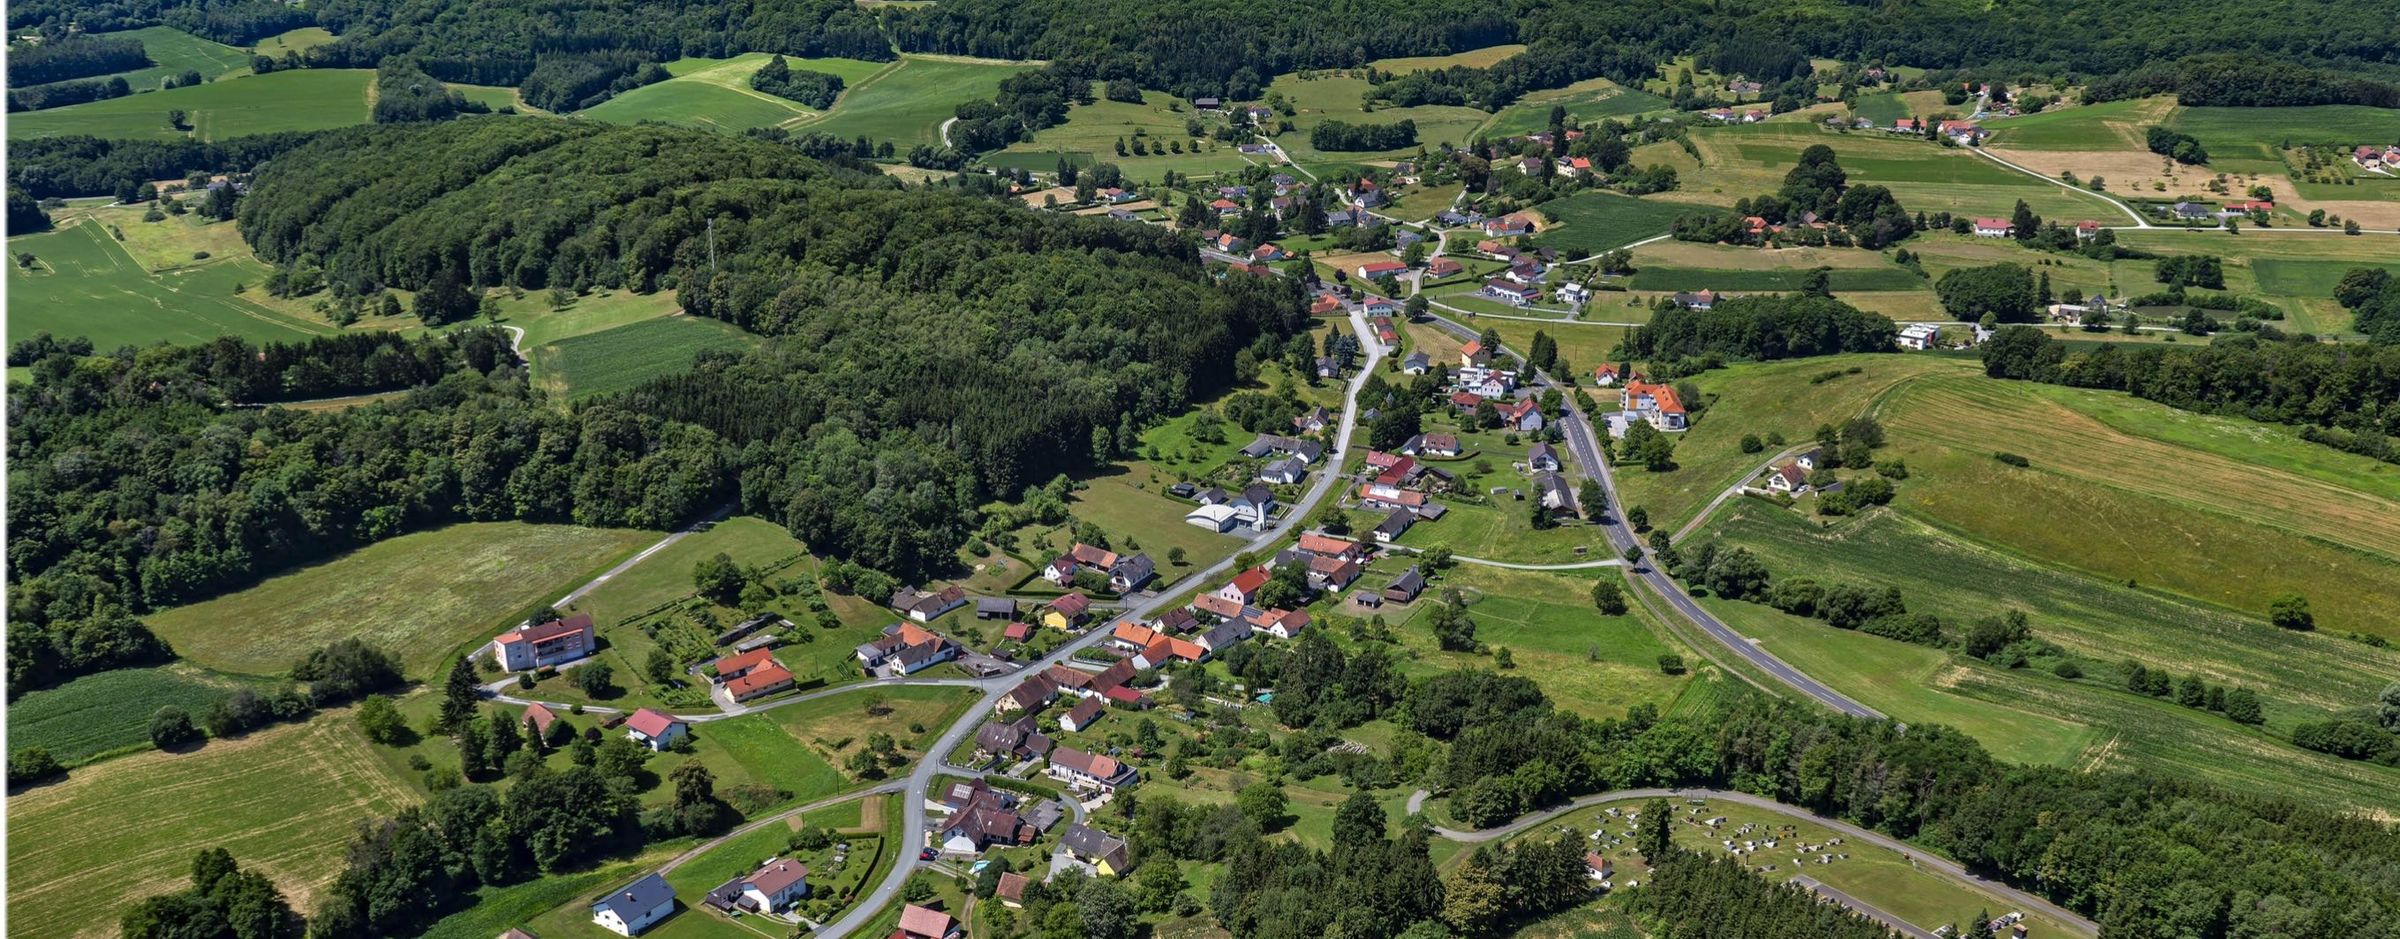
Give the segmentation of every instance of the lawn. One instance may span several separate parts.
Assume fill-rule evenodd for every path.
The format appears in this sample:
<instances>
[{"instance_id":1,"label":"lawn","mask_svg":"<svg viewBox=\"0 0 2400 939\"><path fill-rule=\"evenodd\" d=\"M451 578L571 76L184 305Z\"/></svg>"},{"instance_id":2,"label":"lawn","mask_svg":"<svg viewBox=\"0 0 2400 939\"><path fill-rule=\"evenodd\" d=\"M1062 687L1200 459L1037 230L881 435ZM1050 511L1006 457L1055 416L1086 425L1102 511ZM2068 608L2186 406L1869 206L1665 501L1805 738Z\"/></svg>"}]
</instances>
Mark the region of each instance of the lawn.
<instances>
[{"instance_id":1,"label":"lawn","mask_svg":"<svg viewBox=\"0 0 2400 939\"><path fill-rule=\"evenodd\" d=\"M614 96L601 104L579 113L584 117L610 123L631 124L649 121L734 133L754 128L789 124L821 113L800 103L750 88L749 79L773 57L766 53L750 53L726 59L684 59L667 66L672 78ZM840 76L848 89L890 65L849 59L785 59L793 69L826 72Z\"/></svg>"},{"instance_id":2,"label":"lawn","mask_svg":"<svg viewBox=\"0 0 2400 939\"><path fill-rule=\"evenodd\" d=\"M299 69L260 75L246 75L200 85L19 114L8 121L8 138L18 139L84 134L113 139L171 140L194 136L207 141L279 131L317 130L363 123L368 119L367 92L373 73L365 69ZM170 109L185 109L192 130L188 133L168 125L166 115Z\"/></svg>"},{"instance_id":3,"label":"lawn","mask_svg":"<svg viewBox=\"0 0 2400 939\"><path fill-rule=\"evenodd\" d=\"M1862 354L1740 365L1704 373L1692 379L1709 399L1708 409L1683 433L1676 436L1675 469L1661 474L1621 464L1615 467L1615 482L1625 506L1645 506L1655 526L1674 532L1725 488L1739 482L1774 454L1740 452L1740 439L1745 435L1779 434L1791 445L1807 442L1820 424L1838 424L1861 413L1890 390L1926 374L1969 372L1973 363L1930 356ZM1591 391L1606 408L1616 393L1596 388ZM1811 380L1830 371L1838 376L1820 383ZM1845 374L1847 367L1860 367L1859 374Z\"/></svg>"},{"instance_id":4,"label":"lawn","mask_svg":"<svg viewBox=\"0 0 2400 939\"><path fill-rule=\"evenodd\" d=\"M954 115L955 106L965 101L991 98L1004 78L1033 67L1028 65L911 56L904 56L898 66L850 86L824 118L794 125L794 129L828 134L845 139L861 136L894 142L902 151L915 144L940 145L939 126Z\"/></svg>"},{"instance_id":5,"label":"lawn","mask_svg":"<svg viewBox=\"0 0 2400 939\"><path fill-rule=\"evenodd\" d=\"M234 293L235 285L256 282L251 261L229 258L153 274L99 223L86 221L55 231L7 239L10 253L32 252L40 261L37 271L10 264L6 280L11 299L7 335L11 342L39 331L91 338L98 350L166 341L194 345L226 334L259 342L296 341L333 332L329 325L273 310ZM186 224L172 218L156 226Z\"/></svg>"},{"instance_id":6,"label":"lawn","mask_svg":"<svg viewBox=\"0 0 2400 939\"><path fill-rule=\"evenodd\" d=\"M1215 533L1184 522L1184 517L1194 506L1163 491L1179 479L1141 462L1109 468L1100 475L1084 480L1084 487L1071 494L1067 508L1074 519L1099 525L1120 553L1139 551L1151 554L1163 582L1179 578L1186 569L1204 567L1232 554L1245 543L1239 535ZM1184 549L1186 567L1170 564L1167 555L1174 548ZM1063 534L1053 537L1063 551L1070 537Z\"/></svg>"},{"instance_id":7,"label":"lawn","mask_svg":"<svg viewBox=\"0 0 2400 939\"><path fill-rule=\"evenodd\" d=\"M631 389L650 379L687 371L698 353L712 350L743 351L757 344L757 338L723 322L697 317L679 316L643 320L593 333L568 338L534 350L532 357L543 387L559 397L572 400Z\"/></svg>"},{"instance_id":8,"label":"lawn","mask_svg":"<svg viewBox=\"0 0 2400 939\"><path fill-rule=\"evenodd\" d=\"M1556 248L1574 257L1590 255L1666 233L1673 220L1680 216L1715 213L1691 205L1651 200L1598 191L1590 191L1540 205L1536 209L1554 224L1534 237L1535 244Z\"/></svg>"},{"instance_id":9,"label":"lawn","mask_svg":"<svg viewBox=\"0 0 2400 939\"><path fill-rule=\"evenodd\" d=\"M1879 127L1889 127L1897 120L1920 116L1928 117L1945 108L1941 101L1941 92L1890 92L1859 95L1852 110L1855 116L1870 119Z\"/></svg>"},{"instance_id":10,"label":"lawn","mask_svg":"<svg viewBox=\"0 0 2400 939\"><path fill-rule=\"evenodd\" d=\"M1593 718L1620 717L1636 704L1649 703L1665 709L1691 678L1661 674L1656 661L1661 654L1682 653L1688 661L1697 659L1638 615L1602 616L1589 602L1591 584L1597 579L1622 577L1615 568L1558 572L1519 571L1462 564L1441 573L1435 587L1403 614L1389 613L1414 672L1492 668L1490 655L1439 651L1429 625L1442 590L1458 589L1465 598L1481 644L1510 649L1516 674L1537 681L1560 708ZM1380 585L1370 574L1369 585Z\"/></svg>"},{"instance_id":11,"label":"lawn","mask_svg":"<svg viewBox=\"0 0 2400 939\"><path fill-rule=\"evenodd\" d=\"M806 546L779 525L750 515L724 519L661 550L579 598L570 609L591 614L603 628L694 593L693 569L698 562L724 552L744 568L768 566L806 553ZM778 576L791 576L789 570Z\"/></svg>"},{"instance_id":12,"label":"lawn","mask_svg":"<svg viewBox=\"0 0 2400 939\"><path fill-rule=\"evenodd\" d=\"M240 674L283 674L301 652L341 636L355 636L400 653L411 676L430 679L455 654L507 627L537 604L548 602L657 537L655 532L520 523L466 523L386 540L311 566L270 578L246 590L149 615L145 621L183 657L204 666Z\"/></svg>"},{"instance_id":13,"label":"lawn","mask_svg":"<svg viewBox=\"0 0 2400 939\"><path fill-rule=\"evenodd\" d=\"M575 297L565 309L552 310L546 292L532 292L519 299L504 293L496 294L502 309L501 323L525 329L522 345L528 350L642 321L662 318L675 314L680 308L674 293L665 290L644 294L621 290L605 290Z\"/></svg>"},{"instance_id":14,"label":"lawn","mask_svg":"<svg viewBox=\"0 0 2400 939\"><path fill-rule=\"evenodd\" d=\"M280 58L287 52L303 52L310 48L332 42L335 37L330 31L322 27L311 26L293 30L261 40L254 48L257 54Z\"/></svg>"},{"instance_id":15,"label":"lawn","mask_svg":"<svg viewBox=\"0 0 2400 939\"><path fill-rule=\"evenodd\" d=\"M1399 542L1414 549L1446 548L1459 555L1516 563L1570 563L1610 555L1602 530L1569 517L1547 530L1534 530L1531 521L1532 476L1519 469L1536 439L1529 435L1512 435L1497 431L1466 431L1444 421L1428 420L1423 430L1428 433L1456 432L1465 455L1460 459L1426 461L1456 477L1451 491L1433 498L1450 509L1441 519L1414 525ZM1564 446L1557 448L1563 460L1569 457Z\"/></svg>"},{"instance_id":16,"label":"lawn","mask_svg":"<svg viewBox=\"0 0 2400 939\"><path fill-rule=\"evenodd\" d=\"M117 669L77 678L57 687L31 692L8 704L6 716L10 749L41 746L68 766L109 753L149 748L148 719L158 708L173 705L197 716L240 685L235 682L180 663L146 668Z\"/></svg>"},{"instance_id":17,"label":"lawn","mask_svg":"<svg viewBox=\"0 0 2400 939\"><path fill-rule=\"evenodd\" d=\"M191 857L202 848L226 847L243 866L269 875L295 907L304 911L343 868L339 861L354 823L388 815L420 798L412 782L375 757L347 711L331 711L302 724L275 727L238 740L212 742L195 752L141 754L8 798L9 935L13 937L113 937L119 912L135 899L187 886Z\"/></svg>"}]
</instances>

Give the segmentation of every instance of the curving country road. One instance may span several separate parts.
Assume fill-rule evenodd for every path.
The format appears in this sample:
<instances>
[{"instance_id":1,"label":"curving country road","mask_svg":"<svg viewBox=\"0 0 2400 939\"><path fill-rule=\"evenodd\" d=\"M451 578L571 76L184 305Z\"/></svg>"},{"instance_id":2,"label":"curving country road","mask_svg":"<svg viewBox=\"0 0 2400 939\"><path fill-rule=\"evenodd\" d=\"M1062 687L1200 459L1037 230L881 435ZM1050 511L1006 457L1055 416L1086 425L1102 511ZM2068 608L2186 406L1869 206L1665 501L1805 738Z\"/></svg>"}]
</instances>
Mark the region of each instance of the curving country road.
<instances>
[{"instance_id":1,"label":"curving country road","mask_svg":"<svg viewBox=\"0 0 2400 939\"><path fill-rule=\"evenodd\" d=\"M1577 810L1611 802L1656 798L1703 798L1724 801L1764 809L1807 820L1837 832L1848 838L1899 853L1922 867L2068 925L2092 936L2099 932L2096 923L2043 898L1973 872L1953 861L1927 853L1922 847L1838 819L1825 817L1772 799L1743 792L1701 788L1641 788L1598 793L1522 817L1496 828L1462 831L1432 825L1431 831L1442 838L1468 844L1484 843L1512 836ZM1421 790L1411 796L1408 805L1410 814L1417 814L1427 794Z\"/></svg>"},{"instance_id":2,"label":"curving country road","mask_svg":"<svg viewBox=\"0 0 2400 939\"><path fill-rule=\"evenodd\" d=\"M913 847L922 844L927 820L925 796L946 761L944 757L971 736L995 702L1021 678L1006 676L983 680L985 697L931 743L907 780L901 844L907 849L879 885L860 898L844 915L818 930L818 935L837 938L857 932L895 900L917 865ZM1355 407L1344 407L1336 438L1307 493L1285 516L1291 524L1306 518L1342 479L1339 469L1356 428ZM1126 607L1119 619L1144 620L1168 605L1183 591L1230 571L1235 557L1229 557L1158 588L1150 599ZM1353 307L1348 313L1353 331L1364 340L1365 362L1345 387L1345 403L1353 402L1367 377L1373 374L1384 355L1361 311ZM1103 623L1027 666L1025 671L1037 671L1066 661L1076 652L1105 640L1111 632ZM1244 546L1244 552L1265 549L1286 534L1281 526L1256 533Z\"/></svg>"}]
</instances>

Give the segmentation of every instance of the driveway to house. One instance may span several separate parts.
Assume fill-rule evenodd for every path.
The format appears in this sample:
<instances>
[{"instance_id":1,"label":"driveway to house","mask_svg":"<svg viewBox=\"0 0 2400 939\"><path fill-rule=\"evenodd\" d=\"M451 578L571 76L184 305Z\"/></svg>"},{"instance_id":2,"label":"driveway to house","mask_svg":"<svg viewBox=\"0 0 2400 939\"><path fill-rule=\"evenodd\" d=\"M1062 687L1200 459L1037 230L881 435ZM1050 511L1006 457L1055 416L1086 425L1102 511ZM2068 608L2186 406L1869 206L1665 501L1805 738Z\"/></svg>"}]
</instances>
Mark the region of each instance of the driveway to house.
<instances>
[{"instance_id":1,"label":"driveway to house","mask_svg":"<svg viewBox=\"0 0 2400 939\"><path fill-rule=\"evenodd\" d=\"M1839 819L1829 818L1764 797L1743 792L1701 788L1641 788L1598 793L1522 817L1496 828L1462 831L1433 825L1432 832L1439 837L1467 844L1479 844L1513 836L1577 810L1611 802L1659 798L1677 799L1700 798L1723 801L1764 809L1807 820L1837 832L1844 837L1900 853L1921 868L2005 900L2023 909L2040 913L2089 935L2098 935L2097 924L2043 898L1970 871L1958 863L1927 853L1926 849ZM1416 814L1427 794L1421 789L1409 799L1410 814Z\"/></svg>"},{"instance_id":2,"label":"driveway to house","mask_svg":"<svg viewBox=\"0 0 2400 939\"><path fill-rule=\"evenodd\" d=\"M852 905L844 915L821 928L817 934L831 939L856 933L895 899L916 867L915 849L923 843L927 825L926 794L947 761L942 759L969 738L1012 684L1006 676L982 681L986 694L930 745L907 780L901 855L882 882ZM1345 387L1344 406L1335 441L1316 473L1316 480L1285 517L1293 525L1306 518L1343 478L1339 470L1356 428L1355 400L1366 379L1374 373L1384 355L1361 311L1352 306L1347 315L1365 353L1365 362ZM1125 608L1118 620L1142 620L1168 606L1172 598L1191 588L1220 577L1232 568L1234 557L1228 557L1159 589L1153 597ZM1064 662L1083 649L1105 640L1111 631L1104 622L1026 667L1026 671L1036 671ZM1256 533L1237 554L1265 549L1285 535L1285 526L1278 526Z\"/></svg>"}]
</instances>

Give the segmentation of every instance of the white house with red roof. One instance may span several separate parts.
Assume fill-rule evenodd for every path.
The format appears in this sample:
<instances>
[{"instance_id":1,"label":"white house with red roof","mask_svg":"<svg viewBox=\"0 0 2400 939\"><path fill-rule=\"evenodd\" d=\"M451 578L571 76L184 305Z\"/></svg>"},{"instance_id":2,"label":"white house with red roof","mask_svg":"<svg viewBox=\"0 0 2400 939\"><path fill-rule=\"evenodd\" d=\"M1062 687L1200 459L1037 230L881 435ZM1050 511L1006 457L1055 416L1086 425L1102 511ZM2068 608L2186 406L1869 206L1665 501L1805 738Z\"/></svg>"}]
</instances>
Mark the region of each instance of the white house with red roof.
<instances>
[{"instance_id":1,"label":"white house with red roof","mask_svg":"<svg viewBox=\"0 0 2400 939\"><path fill-rule=\"evenodd\" d=\"M542 623L527 623L499 635L487 646L493 659L507 671L528 671L544 667L553 667L584 658L597 651L592 616L586 612Z\"/></svg>"},{"instance_id":2,"label":"white house with red roof","mask_svg":"<svg viewBox=\"0 0 2400 939\"><path fill-rule=\"evenodd\" d=\"M908 904L903 909L897 928L890 939L949 939L962 933L953 918L946 913L916 904Z\"/></svg>"},{"instance_id":3,"label":"white house with red roof","mask_svg":"<svg viewBox=\"0 0 2400 939\"><path fill-rule=\"evenodd\" d=\"M1622 410L1634 413L1660 431L1679 432L1687 429L1688 415L1675 389L1668 385L1648 383L1637 378L1628 382L1622 393Z\"/></svg>"},{"instance_id":4,"label":"white house with red roof","mask_svg":"<svg viewBox=\"0 0 2400 939\"><path fill-rule=\"evenodd\" d=\"M1258 591L1267 583L1271 576L1267 568L1260 566L1245 570L1212 594L1225 600L1247 605L1255 602Z\"/></svg>"},{"instance_id":5,"label":"white house with red roof","mask_svg":"<svg viewBox=\"0 0 2400 939\"><path fill-rule=\"evenodd\" d=\"M762 648L719 660L715 663L716 679L710 695L722 706L730 710L741 703L795 687L796 677L773 657L770 650Z\"/></svg>"},{"instance_id":6,"label":"white house with red roof","mask_svg":"<svg viewBox=\"0 0 2400 939\"><path fill-rule=\"evenodd\" d=\"M625 719L624 726L629 738L655 751L664 751L689 734L689 724L666 713L649 708L641 708Z\"/></svg>"},{"instance_id":7,"label":"white house with red roof","mask_svg":"<svg viewBox=\"0 0 2400 939\"><path fill-rule=\"evenodd\" d=\"M1361 264L1353 270L1356 276L1367 281L1383 276L1397 276L1408 271L1408 266L1397 260L1377 260Z\"/></svg>"},{"instance_id":8,"label":"white house with red roof","mask_svg":"<svg viewBox=\"0 0 2400 939\"><path fill-rule=\"evenodd\" d=\"M2013 225L2010 219L1982 217L1975 219L1973 232L1976 237L2007 237L2013 233Z\"/></svg>"}]
</instances>

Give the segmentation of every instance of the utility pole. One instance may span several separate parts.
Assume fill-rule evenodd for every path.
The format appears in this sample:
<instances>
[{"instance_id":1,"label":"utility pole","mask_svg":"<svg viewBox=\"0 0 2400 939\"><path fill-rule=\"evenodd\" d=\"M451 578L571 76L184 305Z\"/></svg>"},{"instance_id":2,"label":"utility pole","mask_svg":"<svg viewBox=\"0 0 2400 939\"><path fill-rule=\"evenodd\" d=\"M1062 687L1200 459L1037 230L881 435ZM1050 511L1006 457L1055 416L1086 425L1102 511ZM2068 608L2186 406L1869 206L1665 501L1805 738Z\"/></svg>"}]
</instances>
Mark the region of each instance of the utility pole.
<instances>
[{"instance_id":1,"label":"utility pole","mask_svg":"<svg viewBox=\"0 0 2400 939\"><path fill-rule=\"evenodd\" d=\"M711 263L711 280L717 273L717 257L714 233L715 225L715 218L711 217L708 221L707 226L708 243Z\"/></svg>"}]
</instances>

